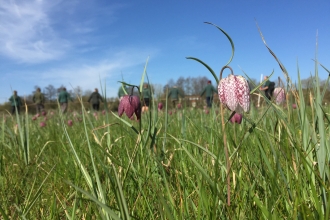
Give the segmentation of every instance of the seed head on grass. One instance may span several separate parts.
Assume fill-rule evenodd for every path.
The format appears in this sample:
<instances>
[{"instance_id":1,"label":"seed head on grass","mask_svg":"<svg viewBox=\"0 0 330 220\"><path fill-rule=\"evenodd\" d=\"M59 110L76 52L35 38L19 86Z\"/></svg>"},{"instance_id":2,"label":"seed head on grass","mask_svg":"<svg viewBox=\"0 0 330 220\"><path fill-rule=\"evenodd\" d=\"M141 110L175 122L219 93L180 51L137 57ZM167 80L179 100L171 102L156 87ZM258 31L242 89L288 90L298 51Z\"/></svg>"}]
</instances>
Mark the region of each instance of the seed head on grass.
<instances>
[{"instance_id":1,"label":"seed head on grass","mask_svg":"<svg viewBox=\"0 0 330 220\"><path fill-rule=\"evenodd\" d=\"M124 96L123 96L120 102L118 109L118 116L119 114L120 118L125 111L126 114L128 118L132 119L134 112L138 121L141 117L141 104L140 100L138 96L130 95L126 95Z\"/></svg>"}]
</instances>

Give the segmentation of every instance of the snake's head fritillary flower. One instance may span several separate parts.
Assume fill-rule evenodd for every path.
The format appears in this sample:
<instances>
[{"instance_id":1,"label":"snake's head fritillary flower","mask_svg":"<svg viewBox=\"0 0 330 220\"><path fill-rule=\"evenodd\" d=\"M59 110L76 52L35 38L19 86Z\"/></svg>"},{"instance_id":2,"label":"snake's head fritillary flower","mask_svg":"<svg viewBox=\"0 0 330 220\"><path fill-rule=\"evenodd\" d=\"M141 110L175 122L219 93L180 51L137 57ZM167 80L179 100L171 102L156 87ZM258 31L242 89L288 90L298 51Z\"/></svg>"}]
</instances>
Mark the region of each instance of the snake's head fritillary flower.
<instances>
[{"instance_id":1,"label":"snake's head fritillary flower","mask_svg":"<svg viewBox=\"0 0 330 220\"><path fill-rule=\"evenodd\" d=\"M177 106L178 109L181 109L182 106L181 103L178 103Z\"/></svg>"},{"instance_id":2,"label":"snake's head fritillary flower","mask_svg":"<svg viewBox=\"0 0 330 220\"><path fill-rule=\"evenodd\" d=\"M42 114L44 116L48 115L47 114L47 112L46 111L42 111L41 115Z\"/></svg>"},{"instance_id":3,"label":"snake's head fritillary flower","mask_svg":"<svg viewBox=\"0 0 330 220\"><path fill-rule=\"evenodd\" d=\"M237 113L248 112L250 107L250 94L249 96L250 91L249 86L247 81L244 77L231 74L229 74L228 77L221 79L218 86L218 91L220 102L227 106L228 109L232 111L236 111Z\"/></svg>"},{"instance_id":4,"label":"snake's head fritillary flower","mask_svg":"<svg viewBox=\"0 0 330 220\"><path fill-rule=\"evenodd\" d=\"M102 114L105 115L106 113L105 109L104 111L103 109Z\"/></svg>"},{"instance_id":5,"label":"snake's head fritillary flower","mask_svg":"<svg viewBox=\"0 0 330 220\"><path fill-rule=\"evenodd\" d=\"M236 123L241 124L242 120L242 114L236 113L235 113L233 117L230 119L231 123Z\"/></svg>"},{"instance_id":6,"label":"snake's head fritillary flower","mask_svg":"<svg viewBox=\"0 0 330 220\"><path fill-rule=\"evenodd\" d=\"M162 110L163 106L163 103L158 103L158 110Z\"/></svg>"},{"instance_id":7,"label":"snake's head fritillary flower","mask_svg":"<svg viewBox=\"0 0 330 220\"><path fill-rule=\"evenodd\" d=\"M37 119L36 115L35 117L34 115L32 118L33 121Z\"/></svg>"},{"instance_id":8,"label":"snake's head fritillary flower","mask_svg":"<svg viewBox=\"0 0 330 220\"><path fill-rule=\"evenodd\" d=\"M45 127L46 125L46 123L42 121L42 123L41 121L39 125L41 126L39 127Z\"/></svg>"},{"instance_id":9,"label":"snake's head fritillary flower","mask_svg":"<svg viewBox=\"0 0 330 220\"><path fill-rule=\"evenodd\" d=\"M205 114L209 114L209 109L206 109L204 110Z\"/></svg>"},{"instance_id":10,"label":"snake's head fritillary flower","mask_svg":"<svg viewBox=\"0 0 330 220\"><path fill-rule=\"evenodd\" d=\"M298 108L297 107L297 106L294 102L292 105L293 110L294 109Z\"/></svg>"},{"instance_id":11,"label":"snake's head fritillary flower","mask_svg":"<svg viewBox=\"0 0 330 220\"><path fill-rule=\"evenodd\" d=\"M36 115L37 118L41 116L40 115L38 112Z\"/></svg>"},{"instance_id":12,"label":"snake's head fritillary flower","mask_svg":"<svg viewBox=\"0 0 330 220\"><path fill-rule=\"evenodd\" d=\"M73 121L72 120L68 120L68 126L72 127L71 126L73 125Z\"/></svg>"},{"instance_id":13,"label":"snake's head fritillary flower","mask_svg":"<svg viewBox=\"0 0 330 220\"><path fill-rule=\"evenodd\" d=\"M127 117L132 118L134 112L138 121L141 117L141 104L140 100L138 96L124 95L120 101L120 103L118 109L118 115L121 116L125 112L127 116Z\"/></svg>"},{"instance_id":14,"label":"snake's head fritillary flower","mask_svg":"<svg viewBox=\"0 0 330 220\"><path fill-rule=\"evenodd\" d=\"M279 87L278 87L274 89L273 95L276 99L276 104L278 105L282 103L285 99L285 93L283 88Z\"/></svg>"}]
</instances>

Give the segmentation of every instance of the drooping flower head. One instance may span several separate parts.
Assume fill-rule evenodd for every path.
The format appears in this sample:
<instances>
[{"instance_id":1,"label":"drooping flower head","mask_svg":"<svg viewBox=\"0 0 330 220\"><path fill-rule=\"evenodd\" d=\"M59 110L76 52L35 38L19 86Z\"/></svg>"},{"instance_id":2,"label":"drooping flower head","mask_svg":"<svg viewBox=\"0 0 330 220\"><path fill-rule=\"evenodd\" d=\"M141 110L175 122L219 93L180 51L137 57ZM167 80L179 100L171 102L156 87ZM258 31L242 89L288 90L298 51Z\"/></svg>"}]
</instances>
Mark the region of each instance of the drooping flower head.
<instances>
[{"instance_id":1,"label":"drooping flower head","mask_svg":"<svg viewBox=\"0 0 330 220\"><path fill-rule=\"evenodd\" d=\"M298 108L297 107L297 106L294 102L292 105L293 110L294 109Z\"/></svg>"},{"instance_id":2,"label":"drooping flower head","mask_svg":"<svg viewBox=\"0 0 330 220\"><path fill-rule=\"evenodd\" d=\"M73 125L73 121L72 120L68 120L68 126L72 127L71 126Z\"/></svg>"},{"instance_id":3,"label":"drooping flower head","mask_svg":"<svg viewBox=\"0 0 330 220\"><path fill-rule=\"evenodd\" d=\"M121 116L125 112L127 116L127 117L132 118L133 114L135 113L138 121L141 117L141 104L140 100L138 96L130 95L124 95L120 101L120 103L118 109L118 115Z\"/></svg>"},{"instance_id":4,"label":"drooping flower head","mask_svg":"<svg viewBox=\"0 0 330 220\"><path fill-rule=\"evenodd\" d=\"M163 103L159 102L161 103L158 103L158 110L162 110L163 106Z\"/></svg>"},{"instance_id":5,"label":"drooping flower head","mask_svg":"<svg viewBox=\"0 0 330 220\"><path fill-rule=\"evenodd\" d=\"M277 99L275 100L277 105L281 104L285 99L285 93L283 88L279 87L278 87L274 89L273 96Z\"/></svg>"},{"instance_id":6,"label":"drooping flower head","mask_svg":"<svg viewBox=\"0 0 330 220\"><path fill-rule=\"evenodd\" d=\"M41 126L39 127L45 127L46 125L46 123L42 121L42 123L41 121L39 125Z\"/></svg>"},{"instance_id":7,"label":"drooping flower head","mask_svg":"<svg viewBox=\"0 0 330 220\"><path fill-rule=\"evenodd\" d=\"M181 103L178 103L177 106L178 109L181 109L182 106Z\"/></svg>"},{"instance_id":8,"label":"drooping flower head","mask_svg":"<svg viewBox=\"0 0 330 220\"><path fill-rule=\"evenodd\" d=\"M241 124L242 120L242 115L238 113L235 113L233 117L230 119L231 123L236 123Z\"/></svg>"},{"instance_id":9,"label":"drooping flower head","mask_svg":"<svg viewBox=\"0 0 330 220\"><path fill-rule=\"evenodd\" d=\"M229 66L225 66L221 71L221 75L222 71L226 68L230 68L232 72L232 73L227 76L226 78L222 78L219 83L218 87L218 91L220 102L227 106L228 109L232 111L236 111L237 113L248 112L250 107L250 94L249 96L250 91L249 86L247 81L244 77L240 76L234 75L232 70Z\"/></svg>"}]
</instances>

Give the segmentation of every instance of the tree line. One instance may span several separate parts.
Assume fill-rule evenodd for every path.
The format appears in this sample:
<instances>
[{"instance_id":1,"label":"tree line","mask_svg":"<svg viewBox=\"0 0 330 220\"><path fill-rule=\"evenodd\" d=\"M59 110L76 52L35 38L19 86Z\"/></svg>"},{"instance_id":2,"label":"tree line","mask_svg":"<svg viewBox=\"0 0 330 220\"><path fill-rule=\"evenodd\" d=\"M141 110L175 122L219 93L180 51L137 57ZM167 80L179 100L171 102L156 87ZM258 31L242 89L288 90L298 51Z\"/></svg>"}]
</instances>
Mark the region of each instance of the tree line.
<instances>
[{"instance_id":1,"label":"tree line","mask_svg":"<svg viewBox=\"0 0 330 220\"><path fill-rule=\"evenodd\" d=\"M182 76L175 80L171 78L165 85L157 84L150 84L150 87L153 93L153 98L157 100L163 100L166 98L167 90L175 85L178 87L185 96L199 96L206 85L208 80L211 80L214 87L217 88L215 80L204 76L194 77L184 77ZM33 95L37 88L40 88L45 97L45 101L46 105L51 104L56 107L58 93L65 86L61 86L57 88L50 84L43 88L39 87L38 85L34 86L34 90L28 96L24 97L26 102L33 105L32 99ZM301 80L301 84L304 91L305 97L309 97L307 93L313 88L317 80L319 80L322 89L326 88L327 92L325 94L323 101L330 104L330 92L329 94L330 87L328 82L319 78L315 78L315 76L311 76ZM89 90L84 90L82 87L78 86L70 90L66 91L75 99L78 95L82 100L84 102L86 102L93 91ZM112 108L114 111L118 105L118 101L117 97L107 97L107 102L113 103ZM250 90L260 83L255 79L250 79L249 84ZM0 110L3 110L4 106L8 106L8 102L0 106ZM279 80L273 80L277 86ZM251 95L252 101L257 97ZM134 90L134 94L138 95L137 90ZM128 88L128 92L131 92L130 88Z\"/></svg>"}]
</instances>

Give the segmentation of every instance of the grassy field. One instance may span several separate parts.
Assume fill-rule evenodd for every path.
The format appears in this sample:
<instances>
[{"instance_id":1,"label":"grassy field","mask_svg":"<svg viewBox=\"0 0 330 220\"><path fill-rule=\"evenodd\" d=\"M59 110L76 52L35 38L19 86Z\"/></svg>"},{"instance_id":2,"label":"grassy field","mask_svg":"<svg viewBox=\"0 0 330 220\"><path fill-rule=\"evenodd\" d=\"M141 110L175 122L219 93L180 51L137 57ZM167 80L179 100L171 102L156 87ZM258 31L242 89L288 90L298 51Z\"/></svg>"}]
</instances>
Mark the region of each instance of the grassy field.
<instances>
[{"instance_id":1,"label":"grassy field","mask_svg":"<svg viewBox=\"0 0 330 220\"><path fill-rule=\"evenodd\" d=\"M159 111L153 108L143 114L140 122L129 119L125 116L118 118L117 113L106 112L88 113L83 110L68 113L63 115L58 112L47 112L46 116L40 116L35 120L27 112L20 115L3 115L0 136L0 197L1 205L0 214L2 219L198 219L329 219L329 110L320 104L322 93L316 86L311 99L312 107L306 107L303 99L299 99L299 88L295 96L290 97L284 107L266 103L260 108L252 107L249 113L244 115L242 124L226 123L223 131L219 106L215 106L207 113L201 109L184 108L174 110L166 109ZM228 203L226 160L224 154L224 133L229 151L231 167L229 171L230 185L230 207ZM226 120L230 115L230 111L224 110ZM297 109L292 108L292 103L297 103ZM68 120L73 122L71 127Z\"/></svg>"},{"instance_id":2,"label":"grassy field","mask_svg":"<svg viewBox=\"0 0 330 220\"><path fill-rule=\"evenodd\" d=\"M318 79L318 64L316 60L314 87L309 92L309 103L307 103L300 83L299 72L297 86L293 86L285 69L264 41L266 47L279 64L287 80L287 98L285 103L280 106L266 100L260 108L256 108L252 105L249 113L244 114L242 124L235 124L228 122L231 113L222 106L214 106L207 114L205 110L184 106L180 109L168 109L168 104L162 112L154 108L143 114L140 121L131 120L124 116L120 119L116 112L106 111L97 114L85 112L83 104L81 110L64 114L48 111L46 116L41 116L35 119L27 111L20 115L3 115L0 129L0 211L1 219L256 219L329 219L330 200L329 189L330 185L329 152L329 107L323 105L323 97L327 90L321 89ZM187 58L196 60L208 68L218 82L217 77L211 68L197 58ZM232 60L234 53L234 45L229 36L218 27L230 40L232 47ZM140 90L145 81L142 75ZM229 157L224 157L227 149ZM257 92L259 85L251 94Z\"/></svg>"}]
</instances>

